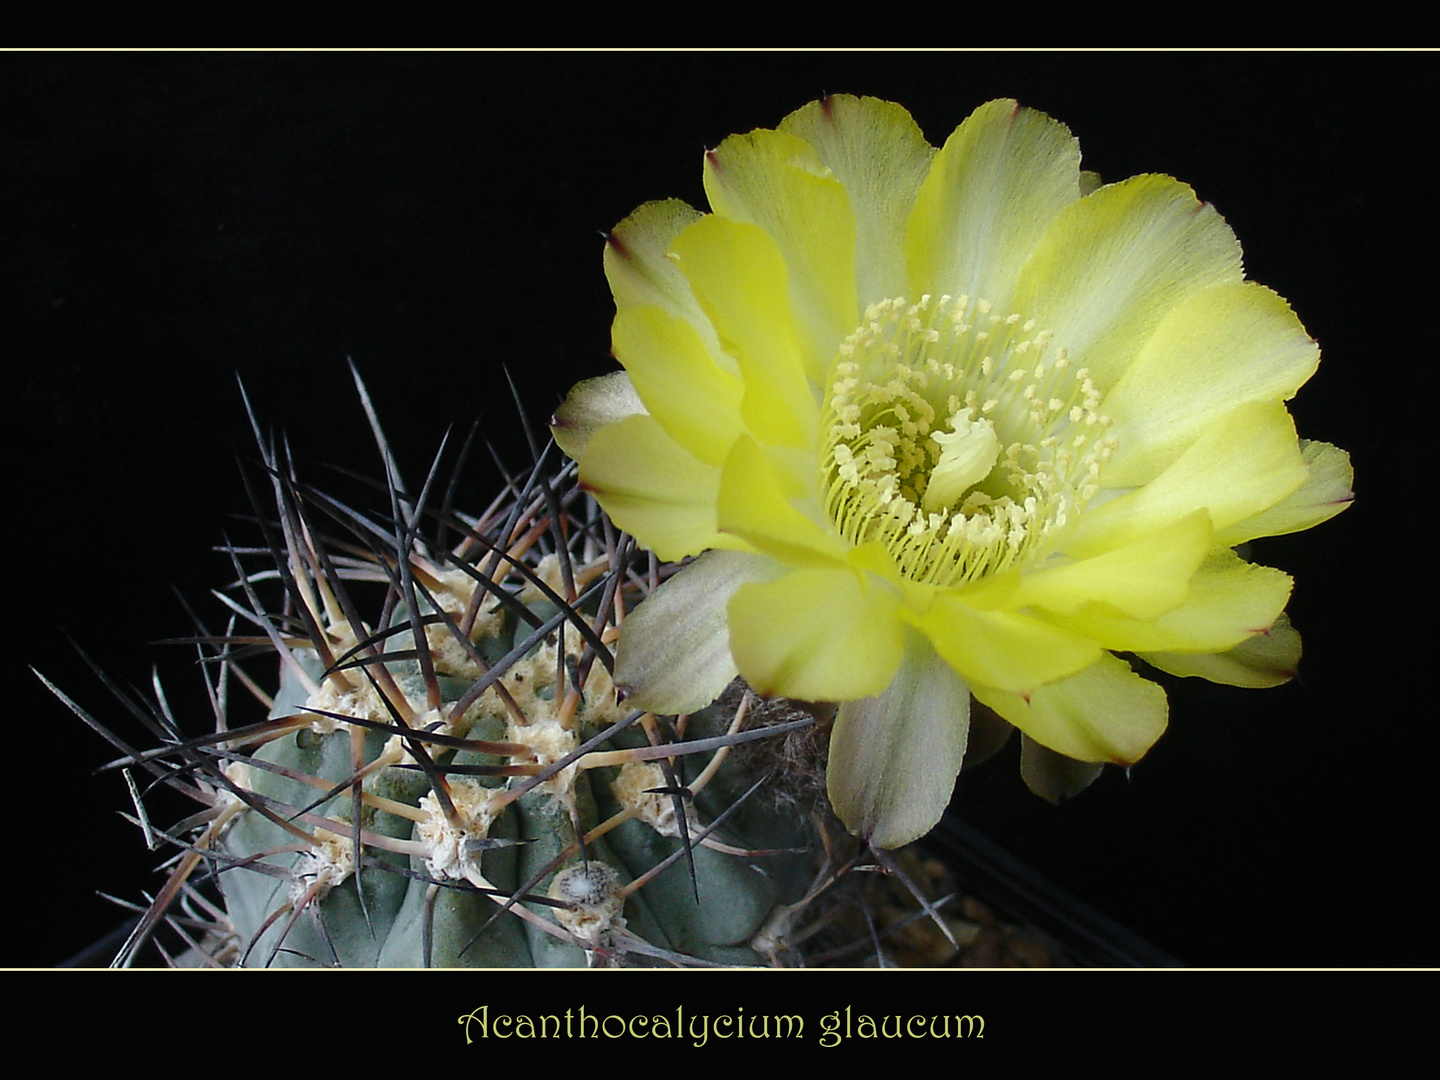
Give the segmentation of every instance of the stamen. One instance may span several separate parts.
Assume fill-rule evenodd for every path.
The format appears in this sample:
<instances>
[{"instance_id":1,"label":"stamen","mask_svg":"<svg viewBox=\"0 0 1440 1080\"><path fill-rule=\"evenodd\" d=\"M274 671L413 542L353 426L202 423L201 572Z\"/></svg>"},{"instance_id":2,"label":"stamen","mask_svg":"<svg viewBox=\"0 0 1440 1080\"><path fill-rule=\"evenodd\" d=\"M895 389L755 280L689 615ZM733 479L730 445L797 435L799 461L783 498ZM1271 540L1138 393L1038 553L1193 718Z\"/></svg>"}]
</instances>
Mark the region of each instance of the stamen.
<instances>
[{"instance_id":1,"label":"stamen","mask_svg":"<svg viewBox=\"0 0 1440 1080\"><path fill-rule=\"evenodd\" d=\"M1070 359L1062 348L1046 358L1053 334L1017 313L1001 316L985 299L926 295L913 304L899 296L868 305L864 321L841 345L829 379L822 467L826 509L839 532L855 544L879 540L911 579L943 586L963 584L1032 556L1099 490L1099 474L1115 448L1108 418L1098 412L1101 395L1085 368L1069 371Z\"/></svg>"}]
</instances>

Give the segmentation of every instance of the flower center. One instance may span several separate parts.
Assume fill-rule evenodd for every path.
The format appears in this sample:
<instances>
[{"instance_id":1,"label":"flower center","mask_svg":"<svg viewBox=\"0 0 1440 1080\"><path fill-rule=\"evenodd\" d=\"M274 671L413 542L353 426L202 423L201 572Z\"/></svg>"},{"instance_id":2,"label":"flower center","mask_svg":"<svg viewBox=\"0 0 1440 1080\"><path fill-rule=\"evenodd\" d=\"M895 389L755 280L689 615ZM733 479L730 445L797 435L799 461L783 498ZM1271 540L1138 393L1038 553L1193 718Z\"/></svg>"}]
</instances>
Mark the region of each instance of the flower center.
<instances>
[{"instance_id":1,"label":"flower center","mask_svg":"<svg viewBox=\"0 0 1440 1080\"><path fill-rule=\"evenodd\" d=\"M1096 494L1100 471L1115 449L1109 419L1098 412L1101 395L1085 368L1072 369L1063 347L1046 357L1051 335L1019 315L1001 316L983 299L924 296L916 304L897 297L868 306L863 324L847 336L832 367L822 429L826 443L821 461L827 513L843 535L855 545L879 539L910 579L944 587L963 584L1033 556Z\"/></svg>"}]
</instances>

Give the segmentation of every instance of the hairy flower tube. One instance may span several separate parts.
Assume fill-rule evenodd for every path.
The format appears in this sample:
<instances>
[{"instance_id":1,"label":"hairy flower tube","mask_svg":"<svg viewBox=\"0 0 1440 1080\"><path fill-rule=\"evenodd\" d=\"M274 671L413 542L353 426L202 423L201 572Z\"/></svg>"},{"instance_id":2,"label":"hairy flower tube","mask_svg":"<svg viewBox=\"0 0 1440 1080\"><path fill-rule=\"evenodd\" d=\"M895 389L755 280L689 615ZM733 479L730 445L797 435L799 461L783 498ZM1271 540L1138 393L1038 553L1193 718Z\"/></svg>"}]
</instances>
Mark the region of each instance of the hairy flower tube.
<instances>
[{"instance_id":1,"label":"hairy flower tube","mask_svg":"<svg viewBox=\"0 0 1440 1080\"><path fill-rule=\"evenodd\" d=\"M1083 788L1107 762L1135 763L1167 726L1165 692L1133 670L1134 657L1167 672L1245 686L1277 685L1292 675L1300 641L1283 616L1292 580L1235 552L1248 539L1303 530L1339 512L1351 500L1349 458L1331 445L1299 441L1285 404L1316 369L1320 351L1282 298L1244 277L1239 243L1222 217L1173 177L1146 174L1106 186L1080 168L1079 146L1063 124L1005 99L981 106L936 150L902 107L874 99L836 95L793 112L776 129L729 137L704 159L709 215L674 200L643 205L610 234L604 262L617 307L612 348L624 371L578 384L554 417L554 435L612 519L666 561L698 555L623 623L615 678L638 707L678 714L706 705L738 673L760 693L837 704L826 783L845 826L881 848L923 836L944 812L967 749L994 745L996 715L1023 732L1022 770L1032 789L1055 799Z\"/></svg>"}]
</instances>

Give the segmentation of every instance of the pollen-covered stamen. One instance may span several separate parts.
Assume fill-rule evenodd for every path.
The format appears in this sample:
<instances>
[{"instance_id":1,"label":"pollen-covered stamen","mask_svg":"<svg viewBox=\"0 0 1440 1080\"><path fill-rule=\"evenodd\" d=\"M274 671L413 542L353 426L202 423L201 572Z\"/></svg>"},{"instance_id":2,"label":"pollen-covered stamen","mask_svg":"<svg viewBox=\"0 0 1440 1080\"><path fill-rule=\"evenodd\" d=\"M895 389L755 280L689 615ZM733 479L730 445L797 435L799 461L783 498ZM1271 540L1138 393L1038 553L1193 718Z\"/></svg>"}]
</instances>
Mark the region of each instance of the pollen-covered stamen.
<instances>
[{"instance_id":1,"label":"pollen-covered stamen","mask_svg":"<svg viewBox=\"0 0 1440 1080\"><path fill-rule=\"evenodd\" d=\"M830 375L822 462L828 512L840 531L854 543L882 541L908 577L940 586L959 584L1002 569L1034 553L1097 492L1099 472L1114 450L1108 419L1097 412L1101 396L1085 368L1072 369L1063 348L1048 356L1051 335L1018 315L999 316L985 300L924 296L915 304L898 297L869 306L862 324L843 341Z\"/></svg>"}]
</instances>

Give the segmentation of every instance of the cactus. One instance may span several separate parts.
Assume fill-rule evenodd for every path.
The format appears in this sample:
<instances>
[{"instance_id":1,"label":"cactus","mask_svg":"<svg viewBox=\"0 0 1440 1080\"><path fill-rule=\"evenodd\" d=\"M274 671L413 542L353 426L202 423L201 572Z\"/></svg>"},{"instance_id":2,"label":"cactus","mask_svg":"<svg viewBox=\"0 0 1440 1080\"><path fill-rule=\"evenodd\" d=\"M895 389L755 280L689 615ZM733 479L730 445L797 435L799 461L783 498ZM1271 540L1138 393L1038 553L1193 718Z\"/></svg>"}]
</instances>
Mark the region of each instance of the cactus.
<instances>
[{"instance_id":1,"label":"cactus","mask_svg":"<svg viewBox=\"0 0 1440 1080\"><path fill-rule=\"evenodd\" d=\"M461 966L671 964L788 964L832 950L875 935L863 921L843 942L822 929L857 884L845 871L863 851L828 817L823 792L823 724L795 702L759 700L738 681L713 706L686 717L662 717L627 709L611 682L612 646L625 613L670 573L616 530L575 482L573 464L554 467L544 454L479 518L464 517L436 497L435 469L414 496L401 479L359 375L355 377L387 470L380 514L361 511L302 482L283 450L260 435L261 471L247 478L253 498L268 485L275 509L259 513L261 544L227 547L239 584L222 597L231 614L226 631L196 636L217 721L209 734L180 728L161 694L150 704L126 697L159 745L138 751L55 687L51 689L124 754L113 766L149 775L199 802L200 810L165 833L155 829L137 796L138 824L177 849L163 886L114 962L124 966L165 925L181 936L187 962L236 966Z\"/></svg>"}]
</instances>

